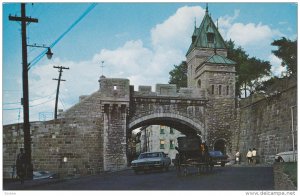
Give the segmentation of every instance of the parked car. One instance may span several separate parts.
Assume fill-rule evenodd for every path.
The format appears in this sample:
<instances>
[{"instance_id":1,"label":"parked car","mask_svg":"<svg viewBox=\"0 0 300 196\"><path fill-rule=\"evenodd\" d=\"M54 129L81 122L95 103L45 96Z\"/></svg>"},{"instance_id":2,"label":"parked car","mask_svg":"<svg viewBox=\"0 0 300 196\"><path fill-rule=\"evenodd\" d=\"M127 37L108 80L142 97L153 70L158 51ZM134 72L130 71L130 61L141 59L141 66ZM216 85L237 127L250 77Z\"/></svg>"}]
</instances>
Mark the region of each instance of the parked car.
<instances>
[{"instance_id":1,"label":"parked car","mask_svg":"<svg viewBox=\"0 0 300 196\"><path fill-rule=\"evenodd\" d=\"M164 170L165 168L166 172L168 170L171 163L171 159L163 152L147 152L145 153L141 153L137 159L131 162L131 167L134 171L136 173L143 171L156 170L154 169Z\"/></svg>"},{"instance_id":2,"label":"parked car","mask_svg":"<svg viewBox=\"0 0 300 196\"><path fill-rule=\"evenodd\" d=\"M46 171L33 171L33 180L48 179L55 179L59 178L59 174L57 173Z\"/></svg>"},{"instance_id":3,"label":"parked car","mask_svg":"<svg viewBox=\"0 0 300 196\"><path fill-rule=\"evenodd\" d=\"M275 161L278 162L296 162L297 160L297 151L295 151L295 158L293 154L294 154L294 151L288 151L284 152L281 152L275 155Z\"/></svg>"},{"instance_id":4,"label":"parked car","mask_svg":"<svg viewBox=\"0 0 300 196\"><path fill-rule=\"evenodd\" d=\"M228 155L224 155L221 151L210 151L209 154L212 160L212 164L215 165L221 165L222 167L226 166L224 165L230 161Z\"/></svg>"}]
</instances>

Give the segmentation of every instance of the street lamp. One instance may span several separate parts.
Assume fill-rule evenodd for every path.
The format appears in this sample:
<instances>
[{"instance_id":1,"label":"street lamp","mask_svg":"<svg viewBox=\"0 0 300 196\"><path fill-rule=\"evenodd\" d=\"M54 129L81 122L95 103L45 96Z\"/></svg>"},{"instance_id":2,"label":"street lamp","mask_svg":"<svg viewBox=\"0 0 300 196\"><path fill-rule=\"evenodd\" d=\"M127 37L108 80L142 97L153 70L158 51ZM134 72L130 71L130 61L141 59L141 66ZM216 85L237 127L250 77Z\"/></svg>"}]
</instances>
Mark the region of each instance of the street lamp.
<instances>
[{"instance_id":1,"label":"street lamp","mask_svg":"<svg viewBox=\"0 0 300 196\"><path fill-rule=\"evenodd\" d=\"M47 47L43 45L39 45L36 44L32 45L26 45L30 47L46 48L48 49L46 53L45 53L48 59L50 60L52 58L53 54L50 47Z\"/></svg>"}]
</instances>

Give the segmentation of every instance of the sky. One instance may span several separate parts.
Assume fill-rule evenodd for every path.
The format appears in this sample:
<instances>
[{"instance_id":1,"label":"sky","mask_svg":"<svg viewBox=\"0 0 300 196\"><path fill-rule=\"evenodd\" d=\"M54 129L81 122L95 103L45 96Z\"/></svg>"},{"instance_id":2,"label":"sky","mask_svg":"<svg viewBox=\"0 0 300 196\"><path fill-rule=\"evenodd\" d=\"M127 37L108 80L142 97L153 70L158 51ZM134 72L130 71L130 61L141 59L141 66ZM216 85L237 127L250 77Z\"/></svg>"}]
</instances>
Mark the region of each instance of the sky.
<instances>
[{"instance_id":1,"label":"sky","mask_svg":"<svg viewBox=\"0 0 300 196\"><path fill-rule=\"evenodd\" d=\"M89 7L92 3L42 3L26 4L26 15L38 19L38 23L31 23L27 25L27 43L48 46L52 46L53 57L50 61L45 57L36 63L31 65L29 71L29 91L30 121L49 120L53 119L57 84L58 72L53 66L60 66L69 67L69 70L64 70L61 77L67 81L61 82L58 107L60 109L66 110L79 102L79 96L91 94L99 89L98 79L102 74L110 78L127 78L137 91L139 85L151 85L154 92L156 83L169 83L169 72L182 61L186 60L185 55L190 45L195 23L199 26L204 16L206 3L182 2L161 3L157 2L140 3L136 2L118 3L104 3L98 2L71 30L67 31L74 23ZM277 49L271 46L272 41L284 37L293 40L297 39L297 17L298 5L292 2L284 3L211 3L207 6L212 19L217 23L221 34L225 40L233 40L237 46L241 46L251 57L256 57L262 60L271 61L273 74L279 76L284 69L280 66L281 60L272 55L271 51ZM20 102L22 95L22 70L21 39L21 26L19 22L7 20L10 14L20 16L20 3L2 3L2 124L23 123L23 110ZM28 59L29 63L43 52L43 48L28 47ZM102 71L102 60L104 66Z\"/></svg>"}]
</instances>

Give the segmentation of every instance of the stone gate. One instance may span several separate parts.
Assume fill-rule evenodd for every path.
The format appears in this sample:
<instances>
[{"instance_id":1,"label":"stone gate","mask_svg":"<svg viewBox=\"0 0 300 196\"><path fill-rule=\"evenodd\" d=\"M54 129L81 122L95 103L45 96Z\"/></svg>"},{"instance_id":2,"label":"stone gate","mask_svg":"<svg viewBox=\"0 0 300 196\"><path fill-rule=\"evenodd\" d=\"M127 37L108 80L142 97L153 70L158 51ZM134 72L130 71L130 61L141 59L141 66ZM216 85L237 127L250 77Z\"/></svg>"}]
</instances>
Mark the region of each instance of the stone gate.
<instances>
[{"instance_id":1,"label":"stone gate","mask_svg":"<svg viewBox=\"0 0 300 196\"><path fill-rule=\"evenodd\" d=\"M140 86L136 92L128 79L108 78L101 76L99 80L99 90L91 95L80 97L80 102L61 114L59 119L31 126L32 142L32 161L35 169L46 169L70 175L77 175L94 174L103 171L117 170L127 167L128 163L127 157L129 140L133 129L143 126L156 124L169 126L187 135L200 134L212 150L216 144L225 151L231 152L232 128L230 124L235 118L235 63L227 58L227 49L224 41L207 11L199 28L195 27L192 37L192 42L186 55L187 59L183 63L187 67L188 87L177 89L175 84L157 84L154 92L150 86ZM10 158L4 160L4 167L9 169L16 153L22 142L15 140L4 145L4 155ZM18 137L22 138L22 126L11 126L6 129L13 132L17 130L21 133Z\"/></svg>"}]
</instances>

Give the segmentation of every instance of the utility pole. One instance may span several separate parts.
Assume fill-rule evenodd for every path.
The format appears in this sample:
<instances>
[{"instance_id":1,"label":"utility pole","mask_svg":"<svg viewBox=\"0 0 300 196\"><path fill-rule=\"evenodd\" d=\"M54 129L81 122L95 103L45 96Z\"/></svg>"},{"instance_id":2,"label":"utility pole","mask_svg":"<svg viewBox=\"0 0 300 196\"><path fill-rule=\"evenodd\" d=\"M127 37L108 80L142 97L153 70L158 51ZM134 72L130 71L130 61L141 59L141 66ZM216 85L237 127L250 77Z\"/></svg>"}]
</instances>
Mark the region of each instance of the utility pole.
<instances>
[{"instance_id":1,"label":"utility pole","mask_svg":"<svg viewBox=\"0 0 300 196\"><path fill-rule=\"evenodd\" d=\"M9 20L14 21L20 21L21 23L22 39L22 67L23 89L23 98L21 102L22 102L23 108L23 114L24 120L23 124L24 138L24 146L26 161L26 178L31 179L33 178L33 166L31 160L31 138L30 134L29 113L29 98L28 75L28 68L27 55L27 51L26 28L27 22L32 23L30 22L38 23L38 19L32 18L26 16L26 12L25 3L21 3L21 17L13 16L9 16Z\"/></svg>"},{"instance_id":2,"label":"utility pole","mask_svg":"<svg viewBox=\"0 0 300 196\"><path fill-rule=\"evenodd\" d=\"M61 78L61 74L62 76L63 69L69 69L68 67L58 66L52 66L55 68L59 69L59 78L57 79L52 79L54 80L58 80L57 90L56 97L55 108L54 119L57 119L57 111L58 99L59 93L60 81L67 81L62 79Z\"/></svg>"}]
</instances>

